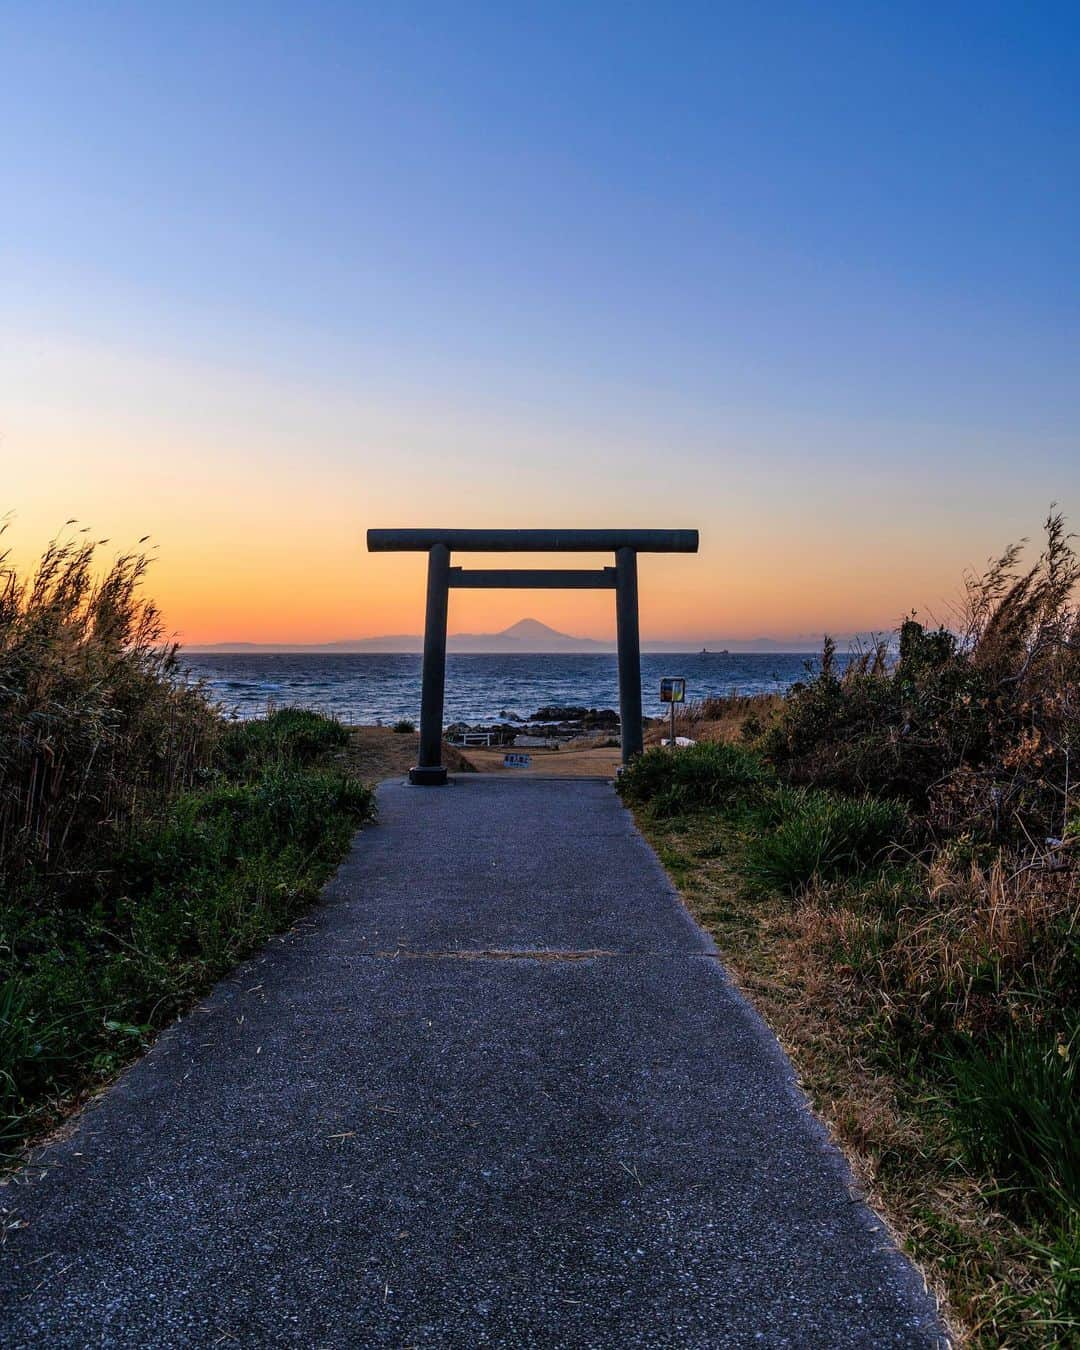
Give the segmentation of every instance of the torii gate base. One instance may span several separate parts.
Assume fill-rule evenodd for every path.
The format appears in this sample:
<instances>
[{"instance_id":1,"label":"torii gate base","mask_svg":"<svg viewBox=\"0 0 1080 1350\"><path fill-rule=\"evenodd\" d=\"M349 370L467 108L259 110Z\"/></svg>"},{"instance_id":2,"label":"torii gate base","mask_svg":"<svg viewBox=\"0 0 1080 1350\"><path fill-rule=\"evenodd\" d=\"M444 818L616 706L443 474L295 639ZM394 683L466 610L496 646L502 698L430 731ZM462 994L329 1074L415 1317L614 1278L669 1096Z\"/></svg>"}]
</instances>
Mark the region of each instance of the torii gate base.
<instances>
[{"instance_id":1,"label":"torii gate base","mask_svg":"<svg viewBox=\"0 0 1080 1350\"><path fill-rule=\"evenodd\" d=\"M615 589L616 595L619 694L622 760L625 764L643 749L637 570L637 552L698 552L697 530L535 530L371 529L367 535L368 551L426 551L429 557L423 658L419 752L418 764L409 773L411 784L437 787L447 782L447 772L441 761L446 654L448 595L450 587ZM615 566L592 570L465 570L450 565L451 551L484 552L614 552Z\"/></svg>"}]
</instances>

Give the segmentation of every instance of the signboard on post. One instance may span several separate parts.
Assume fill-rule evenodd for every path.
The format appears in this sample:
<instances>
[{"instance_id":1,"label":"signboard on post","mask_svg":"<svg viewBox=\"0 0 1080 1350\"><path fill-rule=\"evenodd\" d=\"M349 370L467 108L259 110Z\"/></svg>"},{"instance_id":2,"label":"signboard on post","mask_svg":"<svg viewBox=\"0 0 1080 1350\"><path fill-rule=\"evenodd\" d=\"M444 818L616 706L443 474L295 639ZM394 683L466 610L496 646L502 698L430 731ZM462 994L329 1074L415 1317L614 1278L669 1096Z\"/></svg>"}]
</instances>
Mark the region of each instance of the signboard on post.
<instances>
[{"instance_id":1,"label":"signboard on post","mask_svg":"<svg viewBox=\"0 0 1080 1350\"><path fill-rule=\"evenodd\" d=\"M674 751L676 747L676 705L685 702L685 690L686 682L684 677L662 677L660 683L660 702L670 704L670 747Z\"/></svg>"},{"instance_id":2,"label":"signboard on post","mask_svg":"<svg viewBox=\"0 0 1080 1350\"><path fill-rule=\"evenodd\" d=\"M531 756L526 753L505 753L503 763L505 768L528 768L531 764Z\"/></svg>"}]
</instances>

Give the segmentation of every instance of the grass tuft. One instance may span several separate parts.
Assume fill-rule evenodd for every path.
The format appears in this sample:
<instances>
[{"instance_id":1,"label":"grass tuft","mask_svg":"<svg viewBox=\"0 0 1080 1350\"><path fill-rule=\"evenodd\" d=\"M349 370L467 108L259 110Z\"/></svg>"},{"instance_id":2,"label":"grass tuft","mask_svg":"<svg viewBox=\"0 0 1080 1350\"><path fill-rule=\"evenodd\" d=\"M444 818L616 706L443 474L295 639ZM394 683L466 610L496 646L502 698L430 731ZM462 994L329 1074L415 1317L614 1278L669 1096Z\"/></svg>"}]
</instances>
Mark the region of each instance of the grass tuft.
<instances>
[{"instance_id":1,"label":"grass tuft","mask_svg":"<svg viewBox=\"0 0 1080 1350\"><path fill-rule=\"evenodd\" d=\"M674 750L657 747L646 750L631 763L618 781L617 787L624 800L633 805L648 805L657 816L671 816L683 811L719 806L739 792L755 789L771 780L771 775L759 757L742 747L726 743L700 742L692 746Z\"/></svg>"},{"instance_id":2,"label":"grass tuft","mask_svg":"<svg viewBox=\"0 0 1080 1350\"><path fill-rule=\"evenodd\" d=\"M1080 1082L1075 1059L1080 1047L1080 1021L1069 1036L1045 1037L1013 1033L979 1044L967 1037L945 1061L952 1078L949 1104L955 1132L972 1166L994 1176L1018 1208L1080 1213Z\"/></svg>"},{"instance_id":3,"label":"grass tuft","mask_svg":"<svg viewBox=\"0 0 1080 1350\"><path fill-rule=\"evenodd\" d=\"M794 792L786 791L774 793L763 809L763 822L772 822L772 828L763 828L749 844L745 869L749 878L760 886L793 896L816 881L832 881L857 875L882 865L906 832L905 810L895 802L867 797L850 799L823 792Z\"/></svg>"}]
</instances>

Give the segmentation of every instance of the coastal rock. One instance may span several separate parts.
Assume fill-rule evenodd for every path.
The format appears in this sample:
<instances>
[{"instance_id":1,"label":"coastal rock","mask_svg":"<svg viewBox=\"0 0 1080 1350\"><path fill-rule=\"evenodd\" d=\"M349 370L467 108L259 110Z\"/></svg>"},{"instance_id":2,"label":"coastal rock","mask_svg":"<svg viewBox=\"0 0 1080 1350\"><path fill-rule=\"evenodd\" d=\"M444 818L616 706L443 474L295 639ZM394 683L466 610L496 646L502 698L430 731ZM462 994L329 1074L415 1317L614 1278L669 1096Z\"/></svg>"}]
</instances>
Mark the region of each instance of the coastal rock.
<instances>
[{"instance_id":1,"label":"coastal rock","mask_svg":"<svg viewBox=\"0 0 1080 1350\"><path fill-rule=\"evenodd\" d=\"M555 705L539 708L529 720L531 725L568 725L580 729L606 728L619 726L619 714L611 709L599 709L580 706L561 706Z\"/></svg>"}]
</instances>

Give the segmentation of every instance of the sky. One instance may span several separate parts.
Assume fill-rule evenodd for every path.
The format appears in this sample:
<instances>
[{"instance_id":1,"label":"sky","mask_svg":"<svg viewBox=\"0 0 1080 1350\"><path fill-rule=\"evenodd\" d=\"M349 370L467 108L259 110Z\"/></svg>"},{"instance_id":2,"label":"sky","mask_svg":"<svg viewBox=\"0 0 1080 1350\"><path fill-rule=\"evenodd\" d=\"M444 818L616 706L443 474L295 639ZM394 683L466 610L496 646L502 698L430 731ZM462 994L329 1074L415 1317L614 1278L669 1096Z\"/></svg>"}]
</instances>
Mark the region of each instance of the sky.
<instances>
[{"instance_id":1,"label":"sky","mask_svg":"<svg viewBox=\"0 0 1080 1350\"><path fill-rule=\"evenodd\" d=\"M910 611L946 618L967 569L1038 529L1052 501L1080 523L1080 8L1071 3L456 4L5 4L0 11L0 500L16 562L24 563L73 516L118 550L149 533L157 552L149 586L183 641L309 642L421 630L424 558L364 552L369 525L698 527L699 555L641 559L642 635L647 639L817 635L888 628ZM465 591L451 595L451 631L494 631L528 614L574 634L613 635L611 593Z\"/></svg>"}]
</instances>

